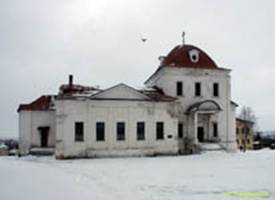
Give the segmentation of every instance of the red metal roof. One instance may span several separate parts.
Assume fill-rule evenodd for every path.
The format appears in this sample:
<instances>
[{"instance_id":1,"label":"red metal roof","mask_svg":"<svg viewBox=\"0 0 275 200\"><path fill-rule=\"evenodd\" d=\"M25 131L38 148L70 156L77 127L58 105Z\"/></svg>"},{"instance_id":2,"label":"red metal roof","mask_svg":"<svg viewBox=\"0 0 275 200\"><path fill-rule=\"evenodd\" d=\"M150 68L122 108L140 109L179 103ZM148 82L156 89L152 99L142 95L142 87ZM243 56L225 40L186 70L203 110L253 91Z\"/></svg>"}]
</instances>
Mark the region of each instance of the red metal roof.
<instances>
[{"instance_id":1,"label":"red metal roof","mask_svg":"<svg viewBox=\"0 0 275 200\"><path fill-rule=\"evenodd\" d=\"M161 64L161 67L177 67L182 68L180 67L187 68L191 68L210 69L216 69L218 68L215 62L203 51L197 47L196 47L192 45L178 45L165 57ZM198 62L193 62L191 61L189 53L191 50L195 50L199 52L199 58Z\"/></svg>"},{"instance_id":2,"label":"red metal roof","mask_svg":"<svg viewBox=\"0 0 275 200\"><path fill-rule=\"evenodd\" d=\"M50 110L51 102L51 100L53 96L49 95L44 95L40 97L34 101L29 104L20 104L18 110L17 110L18 112L22 110L26 110L30 111L35 110Z\"/></svg>"}]
</instances>

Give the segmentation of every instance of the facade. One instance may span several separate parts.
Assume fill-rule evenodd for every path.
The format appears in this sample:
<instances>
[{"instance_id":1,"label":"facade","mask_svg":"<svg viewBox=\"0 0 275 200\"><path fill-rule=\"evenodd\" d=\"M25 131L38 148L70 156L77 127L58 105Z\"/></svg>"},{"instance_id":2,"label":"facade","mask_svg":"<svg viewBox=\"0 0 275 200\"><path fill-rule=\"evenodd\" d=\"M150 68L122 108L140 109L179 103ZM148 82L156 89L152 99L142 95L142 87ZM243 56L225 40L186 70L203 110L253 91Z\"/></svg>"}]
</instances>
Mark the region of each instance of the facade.
<instances>
[{"instance_id":1,"label":"facade","mask_svg":"<svg viewBox=\"0 0 275 200\"><path fill-rule=\"evenodd\" d=\"M0 156L5 156L9 154L9 150L7 146L5 144L1 143L0 144Z\"/></svg>"},{"instance_id":2,"label":"facade","mask_svg":"<svg viewBox=\"0 0 275 200\"><path fill-rule=\"evenodd\" d=\"M254 142L254 136L253 127L254 123L250 121L241 119L240 118L236 118L236 140L238 148L239 149L244 151L247 149L251 150L252 148L253 150Z\"/></svg>"},{"instance_id":3,"label":"facade","mask_svg":"<svg viewBox=\"0 0 275 200\"><path fill-rule=\"evenodd\" d=\"M160 57L160 64L155 73L145 81L145 87L140 91L122 83L104 90L93 87L88 87L74 84L72 75L69 79L69 83L61 86L58 94L54 95L43 96L31 103L20 105L18 110L19 116L19 147L22 154L29 153L33 147L51 147L55 149L56 158L117 156L132 155L149 155L191 153L199 151L204 143L215 143L225 150L232 151L236 150L235 125L235 110L236 104L231 101L230 70L218 67L214 61L202 50L192 45L181 44L177 46L165 57Z\"/></svg>"}]
</instances>

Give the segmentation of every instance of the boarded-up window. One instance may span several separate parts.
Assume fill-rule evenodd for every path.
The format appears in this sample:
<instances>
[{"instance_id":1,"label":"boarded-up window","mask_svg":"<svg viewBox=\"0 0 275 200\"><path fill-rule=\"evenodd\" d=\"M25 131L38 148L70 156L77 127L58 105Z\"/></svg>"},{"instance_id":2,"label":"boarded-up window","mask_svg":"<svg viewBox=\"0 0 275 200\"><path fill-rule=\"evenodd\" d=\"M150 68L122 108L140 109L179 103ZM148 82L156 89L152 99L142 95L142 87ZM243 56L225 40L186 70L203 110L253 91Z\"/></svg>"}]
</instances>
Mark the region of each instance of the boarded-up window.
<instances>
[{"instance_id":1,"label":"boarded-up window","mask_svg":"<svg viewBox=\"0 0 275 200\"><path fill-rule=\"evenodd\" d=\"M157 122L156 125L156 139L159 140L163 140L164 138L164 123L162 122Z\"/></svg>"},{"instance_id":2,"label":"boarded-up window","mask_svg":"<svg viewBox=\"0 0 275 200\"><path fill-rule=\"evenodd\" d=\"M82 122L75 122L75 141L84 141L84 123Z\"/></svg>"},{"instance_id":3,"label":"boarded-up window","mask_svg":"<svg viewBox=\"0 0 275 200\"><path fill-rule=\"evenodd\" d=\"M123 122L117 122L117 140L125 140L125 123Z\"/></svg>"},{"instance_id":4,"label":"boarded-up window","mask_svg":"<svg viewBox=\"0 0 275 200\"><path fill-rule=\"evenodd\" d=\"M97 122L96 125L96 140L99 141L104 141L105 139L105 123L103 122Z\"/></svg>"},{"instance_id":5,"label":"boarded-up window","mask_svg":"<svg viewBox=\"0 0 275 200\"><path fill-rule=\"evenodd\" d=\"M143 122L137 122L137 140L145 140L145 123Z\"/></svg>"}]
</instances>

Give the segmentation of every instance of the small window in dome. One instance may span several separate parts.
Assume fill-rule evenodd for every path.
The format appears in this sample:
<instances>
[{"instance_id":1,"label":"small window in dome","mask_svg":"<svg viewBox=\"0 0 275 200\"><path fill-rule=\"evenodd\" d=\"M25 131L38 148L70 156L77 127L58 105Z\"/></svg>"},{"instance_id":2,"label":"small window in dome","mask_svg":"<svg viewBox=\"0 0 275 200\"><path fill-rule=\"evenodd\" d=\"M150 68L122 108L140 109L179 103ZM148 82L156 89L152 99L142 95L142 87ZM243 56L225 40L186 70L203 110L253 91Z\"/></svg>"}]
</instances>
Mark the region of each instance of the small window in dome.
<instances>
[{"instance_id":1,"label":"small window in dome","mask_svg":"<svg viewBox=\"0 0 275 200\"><path fill-rule=\"evenodd\" d=\"M190 51L189 50L189 55L190 59L193 63L197 63L199 60L199 51L195 49L194 49Z\"/></svg>"}]
</instances>

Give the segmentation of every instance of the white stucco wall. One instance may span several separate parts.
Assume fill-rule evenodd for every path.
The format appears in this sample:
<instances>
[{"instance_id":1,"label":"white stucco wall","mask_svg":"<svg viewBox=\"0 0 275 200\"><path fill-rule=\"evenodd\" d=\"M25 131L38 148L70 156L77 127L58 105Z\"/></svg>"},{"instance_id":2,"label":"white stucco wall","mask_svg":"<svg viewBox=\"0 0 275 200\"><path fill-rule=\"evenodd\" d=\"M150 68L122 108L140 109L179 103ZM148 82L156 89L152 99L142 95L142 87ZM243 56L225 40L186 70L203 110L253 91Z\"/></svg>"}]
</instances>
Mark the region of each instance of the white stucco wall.
<instances>
[{"instance_id":1,"label":"white stucco wall","mask_svg":"<svg viewBox=\"0 0 275 200\"><path fill-rule=\"evenodd\" d=\"M182 107L183 111L186 111L192 104L206 100L212 100L218 103L222 109L212 120L218 122L218 133L221 140L220 144L226 148L233 148L228 144L233 141L234 129L233 131L234 126L232 123L232 119L235 118L235 113L231 111L231 95L230 74L230 70L212 69L205 69L183 68L169 67L165 67L160 70L148 80L145 82L148 87L156 86L162 89L168 95L179 98L179 101ZM188 123L185 130L186 134L193 134L189 132L194 132L189 128L193 126L192 121L188 120L186 115L182 114L179 118L184 122ZM183 82L183 96L177 96L176 91L176 85L178 81ZM201 96L197 97L195 95L195 83L200 81L201 85ZM219 86L219 96L217 97L213 96L213 84L218 82Z\"/></svg>"},{"instance_id":2,"label":"white stucco wall","mask_svg":"<svg viewBox=\"0 0 275 200\"><path fill-rule=\"evenodd\" d=\"M55 145L55 111L20 111L19 114L19 148L21 153L24 154L29 152L30 148L35 147L40 147L41 143L40 134L37 127L48 126L50 127L48 138L48 146L50 147L54 147Z\"/></svg>"},{"instance_id":3,"label":"white stucco wall","mask_svg":"<svg viewBox=\"0 0 275 200\"><path fill-rule=\"evenodd\" d=\"M231 103L230 70L212 69L204 69L164 67L151 77L145 84L149 87L156 86L162 89L166 95L179 98L176 102L163 102L149 101L149 97L144 95L124 84L120 84L102 92L89 97L56 98L55 103L55 107L56 111L19 111L19 145L22 153L27 152L32 147L39 147L41 142L39 131L36 129L40 126L50 126L49 140L48 141L49 146L56 146L56 157L68 157L105 156L120 155L133 155L176 154L183 146L183 141L177 138L178 126L178 122L183 123L183 135L192 138L196 138L196 133L194 116L186 113L187 109L195 103L207 100L213 100L223 109L216 114L210 115L208 127L204 128L209 140L213 140L218 138L213 138L213 128L209 124L214 122L218 122L218 136L220 144L228 150L233 150L236 148L235 139L235 108ZM74 128L75 122L84 122L84 142L76 142L75 137ZM117 122L125 122L126 127L125 131L126 137L125 141L117 141L116 136L116 126ZM96 122L105 122L105 141L96 141ZM138 141L136 138L136 124L141 121L145 122L145 141ZM156 122L164 121L164 140L156 140ZM177 96L176 91L176 85L178 81L183 82L183 96ZM195 97L195 82L201 82L201 96ZM219 83L219 97L213 97L213 83ZM207 119L199 116L197 122L197 126L204 126ZM173 138L168 138L169 134Z\"/></svg>"},{"instance_id":4,"label":"white stucco wall","mask_svg":"<svg viewBox=\"0 0 275 200\"><path fill-rule=\"evenodd\" d=\"M123 154L140 154L176 154L178 150L177 135L177 119L171 117L167 111L168 103L156 103L145 101L133 101L87 100L80 101L70 100L56 100L57 122L57 136L56 155L57 157L92 156L100 156L107 155L107 156ZM74 142L74 123L78 121L84 121L84 142ZM125 141L116 141L116 122L125 122L126 126L125 131L126 138ZM145 121L145 141L137 141L136 136L136 123L139 121ZM96 122L105 122L105 141L96 141ZM164 121L164 140L156 140L156 121ZM168 135L172 135L172 139L168 139Z\"/></svg>"}]
</instances>

